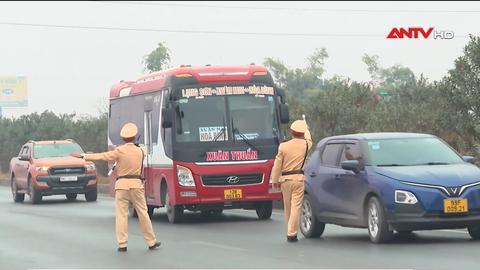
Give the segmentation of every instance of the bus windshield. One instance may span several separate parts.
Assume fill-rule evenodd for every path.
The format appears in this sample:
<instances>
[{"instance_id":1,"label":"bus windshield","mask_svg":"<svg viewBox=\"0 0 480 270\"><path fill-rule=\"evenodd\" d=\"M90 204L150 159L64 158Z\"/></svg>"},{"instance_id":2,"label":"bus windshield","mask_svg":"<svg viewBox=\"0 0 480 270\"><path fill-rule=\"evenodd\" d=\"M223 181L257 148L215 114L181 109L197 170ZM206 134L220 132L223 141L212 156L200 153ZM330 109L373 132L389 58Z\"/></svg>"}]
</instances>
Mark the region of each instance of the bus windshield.
<instances>
[{"instance_id":1,"label":"bus windshield","mask_svg":"<svg viewBox=\"0 0 480 270\"><path fill-rule=\"evenodd\" d=\"M276 114L274 95L252 94L243 94L241 95L216 95L182 98L178 99L175 103L175 137L177 142L202 142L221 141L244 140L251 141L265 139L273 139L278 137L279 129Z\"/></svg>"}]
</instances>

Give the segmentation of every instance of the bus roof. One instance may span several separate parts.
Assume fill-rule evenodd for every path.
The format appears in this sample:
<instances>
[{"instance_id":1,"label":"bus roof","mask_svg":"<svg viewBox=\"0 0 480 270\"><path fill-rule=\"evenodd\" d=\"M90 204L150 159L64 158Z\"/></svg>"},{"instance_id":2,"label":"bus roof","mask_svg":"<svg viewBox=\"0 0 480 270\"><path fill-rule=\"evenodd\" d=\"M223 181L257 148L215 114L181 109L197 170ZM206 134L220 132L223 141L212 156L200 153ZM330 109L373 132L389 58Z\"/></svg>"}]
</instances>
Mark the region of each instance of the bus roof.
<instances>
[{"instance_id":1,"label":"bus roof","mask_svg":"<svg viewBox=\"0 0 480 270\"><path fill-rule=\"evenodd\" d=\"M262 66L250 65L248 66L204 66L198 67L184 66L151 73L142 76L135 81L122 81L111 87L110 94L110 98L113 98L148 92L162 89L165 86L166 82L169 77L185 78L193 78L200 84L205 83L226 82L250 82L253 76L270 76L268 70Z\"/></svg>"}]
</instances>

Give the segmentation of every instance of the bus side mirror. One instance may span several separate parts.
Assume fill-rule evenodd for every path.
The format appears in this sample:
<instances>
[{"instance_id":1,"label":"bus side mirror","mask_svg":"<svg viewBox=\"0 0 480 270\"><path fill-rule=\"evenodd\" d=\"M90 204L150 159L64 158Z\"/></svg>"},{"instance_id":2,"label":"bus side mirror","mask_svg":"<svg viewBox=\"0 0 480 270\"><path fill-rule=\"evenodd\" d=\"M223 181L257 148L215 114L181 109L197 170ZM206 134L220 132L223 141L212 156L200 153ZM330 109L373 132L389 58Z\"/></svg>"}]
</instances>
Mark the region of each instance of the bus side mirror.
<instances>
[{"instance_id":1,"label":"bus side mirror","mask_svg":"<svg viewBox=\"0 0 480 270\"><path fill-rule=\"evenodd\" d=\"M277 94L280 98L282 104L285 104L286 102L286 93L284 89L277 88L276 93L277 91Z\"/></svg>"},{"instance_id":2,"label":"bus side mirror","mask_svg":"<svg viewBox=\"0 0 480 270\"><path fill-rule=\"evenodd\" d=\"M284 104L280 104L279 106L280 116L280 122L283 124L288 124L290 122L289 111L288 105Z\"/></svg>"},{"instance_id":3,"label":"bus side mirror","mask_svg":"<svg viewBox=\"0 0 480 270\"><path fill-rule=\"evenodd\" d=\"M173 110L170 108L163 108L162 111L162 127L165 128L171 128L173 125Z\"/></svg>"}]
</instances>

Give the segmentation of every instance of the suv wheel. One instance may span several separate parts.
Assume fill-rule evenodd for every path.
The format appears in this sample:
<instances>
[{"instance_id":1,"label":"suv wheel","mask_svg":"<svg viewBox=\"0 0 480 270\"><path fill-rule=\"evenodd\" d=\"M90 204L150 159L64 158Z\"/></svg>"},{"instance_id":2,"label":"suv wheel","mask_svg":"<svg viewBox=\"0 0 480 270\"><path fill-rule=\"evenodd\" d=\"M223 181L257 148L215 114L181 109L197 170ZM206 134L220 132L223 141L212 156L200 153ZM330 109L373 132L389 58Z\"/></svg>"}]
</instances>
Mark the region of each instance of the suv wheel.
<instances>
[{"instance_id":1,"label":"suv wheel","mask_svg":"<svg viewBox=\"0 0 480 270\"><path fill-rule=\"evenodd\" d=\"M325 223L319 222L316 217L312 205L312 200L309 195L305 194L303 204L302 204L300 224L300 229L303 235L307 238L315 238L319 237L323 234L325 227Z\"/></svg>"},{"instance_id":2,"label":"suv wheel","mask_svg":"<svg viewBox=\"0 0 480 270\"><path fill-rule=\"evenodd\" d=\"M32 204L39 204L42 200L42 193L41 195L40 191L34 189L33 186L31 178L29 176L29 182L28 180L29 186L29 191Z\"/></svg>"},{"instance_id":3,"label":"suv wheel","mask_svg":"<svg viewBox=\"0 0 480 270\"><path fill-rule=\"evenodd\" d=\"M256 208L256 212L259 219L262 220L270 219L270 218L272 214L273 205L272 201L268 201L266 202L261 202Z\"/></svg>"},{"instance_id":4,"label":"suv wheel","mask_svg":"<svg viewBox=\"0 0 480 270\"><path fill-rule=\"evenodd\" d=\"M85 192L85 197L86 201L91 202L95 201L97 200L98 194L97 189L95 189L90 191L86 193Z\"/></svg>"},{"instance_id":5,"label":"suv wheel","mask_svg":"<svg viewBox=\"0 0 480 270\"><path fill-rule=\"evenodd\" d=\"M468 227L468 231L472 239L476 240L480 240L480 226L478 225L476 226L470 226Z\"/></svg>"},{"instance_id":6,"label":"suv wheel","mask_svg":"<svg viewBox=\"0 0 480 270\"><path fill-rule=\"evenodd\" d=\"M25 196L25 194L23 193L18 193L18 188L16 183L16 179L13 177L12 176L11 183L11 189L13 197L14 202L24 202Z\"/></svg>"},{"instance_id":7,"label":"suv wheel","mask_svg":"<svg viewBox=\"0 0 480 270\"><path fill-rule=\"evenodd\" d=\"M371 241L375 243L385 243L391 241L393 237L393 231L389 230L389 228L384 211L384 209L382 205L377 197L371 197L367 205L366 213L367 217L368 232Z\"/></svg>"},{"instance_id":8,"label":"suv wheel","mask_svg":"<svg viewBox=\"0 0 480 270\"><path fill-rule=\"evenodd\" d=\"M169 222L173 224L176 223L180 222L183 216L184 209L183 208L181 205L177 205L173 206L170 204L170 200L168 192L166 194L165 202L167 215Z\"/></svg>"}]
</instances>

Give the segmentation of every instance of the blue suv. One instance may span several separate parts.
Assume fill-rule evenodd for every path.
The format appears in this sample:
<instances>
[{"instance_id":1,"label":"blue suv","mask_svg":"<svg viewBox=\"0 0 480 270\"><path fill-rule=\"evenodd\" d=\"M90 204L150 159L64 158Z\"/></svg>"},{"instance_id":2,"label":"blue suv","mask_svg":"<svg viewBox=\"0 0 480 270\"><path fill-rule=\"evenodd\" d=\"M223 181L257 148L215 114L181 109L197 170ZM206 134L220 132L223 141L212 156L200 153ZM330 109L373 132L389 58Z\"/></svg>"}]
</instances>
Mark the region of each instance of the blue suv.
<instances>
[{"instance_id":1,"label":"blue suv","mask_svg":"<svg viewBox=\"0 0 480 270\"><path fill-rule=\"evenodd\" d=\"M389 242L392 238L394 231L401 233L410 233L415 230L424 230L466 228L473 239L480 239L480 168L473 164L475 159L469 156L462 157L444 141L433 135L408 133L370 133L328 137L319 142L311 155L305 167L305 193L300 224L301 233L306 237L319 237L323 232L326 224L335 224L348 227L367 228L371 241L375 243Z\"/></svg>"}]
</instances>

